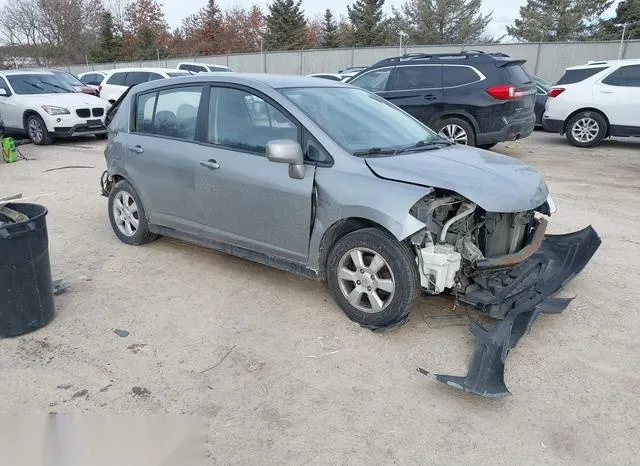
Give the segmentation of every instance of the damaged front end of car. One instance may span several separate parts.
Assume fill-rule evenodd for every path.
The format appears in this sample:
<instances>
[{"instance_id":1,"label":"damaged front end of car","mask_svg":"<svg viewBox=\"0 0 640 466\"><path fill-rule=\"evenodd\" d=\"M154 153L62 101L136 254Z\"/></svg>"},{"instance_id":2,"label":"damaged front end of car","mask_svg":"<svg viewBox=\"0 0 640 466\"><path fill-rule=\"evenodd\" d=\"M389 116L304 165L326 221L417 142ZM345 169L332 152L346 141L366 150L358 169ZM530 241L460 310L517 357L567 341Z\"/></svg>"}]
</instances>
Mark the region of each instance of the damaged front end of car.
<instances>
[{"instance_id":1,"label":"damaged front end of car","mask_svg":"<svg viewBox=\"0 0 640 466\"><path fill-rule=\"evenodd\" d=\"M422 288L428 293L437 294L449 291L455 294L457 300L472 306L497 321L491 328L472 320L470 331L479 341L466 376L441 375L422 369L417 370L431 378L463 391L486 397L499 397L509 395L504 379L504 365L509 352L528 331L540 313L561 313L572 300L554 296L585 267L602 242L592 226L567 235L546 235L547 217L556 210L550 197L534 210L504 213L489 212L473 202L455 193L437 190L414 204L410 213L427 226L411 237L410 241L415 250Z\"/></svg>"}]
</instances>

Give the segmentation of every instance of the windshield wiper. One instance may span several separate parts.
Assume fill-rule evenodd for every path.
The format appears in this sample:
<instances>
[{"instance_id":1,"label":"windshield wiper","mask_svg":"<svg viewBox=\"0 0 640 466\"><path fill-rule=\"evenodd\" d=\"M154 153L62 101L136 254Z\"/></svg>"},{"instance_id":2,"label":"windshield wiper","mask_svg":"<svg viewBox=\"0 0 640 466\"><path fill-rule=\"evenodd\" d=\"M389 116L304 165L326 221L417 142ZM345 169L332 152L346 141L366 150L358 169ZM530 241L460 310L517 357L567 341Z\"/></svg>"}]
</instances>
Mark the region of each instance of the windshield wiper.
<instances>
[{"instance_id":1,"label":"windshield wiper","mask_svg":"<svg viewBox=\"0 0 640 466\"><path fill-rule=\"evenodd\" d=\"M415 150L430 150L448 146L454 144L454 143L445 139L438 139L434 140L422 140L415 143L398 149L393 152L394 155Z\"/></svg>"},{"instance_id":2,"label":"windshield wiper","mask_svg":"<svg viewBox=\"0 0 640 466\"><path fill-rule=\"evenodd\" d=\"M70 88L63 87L53 83L47 82L43 82L49 86L59 89L63 90L66 93L71 93L76 92L69 89Z\"/></svg>"},{"instance_id":3,"label":"windshield wiper","mask_svg":"<svg viewBox=\"0 0 640 466\"><path fill-rule=\"evenodd\" d=\"M381 147L372 147L374 148L366 149L367 150L354 151L353 154L355 156L366 156L387 155L396 153L393 150L380 148Z\"/></svg>"},{"instance_id":4,"label":"windshield wiper","mask_svg":"<svg viewBox=\"0 0 640 466\"><path fill-rule=\"evenodd\" d=\"M24 83L29 85L33 87L42 91L47 91L44 88L34 83L27 81L23 81Z\"/></svg>"}]
</instances>

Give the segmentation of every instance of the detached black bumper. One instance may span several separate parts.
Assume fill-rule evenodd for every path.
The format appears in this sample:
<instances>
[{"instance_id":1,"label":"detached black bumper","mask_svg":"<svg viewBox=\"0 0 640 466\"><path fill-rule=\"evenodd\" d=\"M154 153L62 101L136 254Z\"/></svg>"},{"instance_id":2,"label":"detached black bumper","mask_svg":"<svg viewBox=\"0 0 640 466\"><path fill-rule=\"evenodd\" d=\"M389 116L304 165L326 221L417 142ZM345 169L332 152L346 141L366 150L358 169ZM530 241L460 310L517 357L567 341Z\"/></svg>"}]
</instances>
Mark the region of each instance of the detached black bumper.
<instances>
[{"instance_id":1,"label":"detached black bumper","mask_svg":"<svg viewBox=\"0 0 640 466\"><path fill-rule=\"evenodd\" d=\"M561 313L574 298L559 298L553 297L585 267L601 244L601 239L591 226L580 231L565 235L546 235L540 247L516 266L497 268L494 262L486 268L478 268L475 278L477 282L487 287L466 295L462 300L483 310L495 304L503 317L493 327L487 328L476 322L472 321L470 330L480 343L474 354L466 376L439 375L419 368L420 372L436 380L463 391L487 397L502 397L510 394L504 382L504 365L509 352L529 330L540 313L552 314ZM503 303L509 303L509 308L504 310Z\"/></svg>"},{"instance_id":2,"label":"detached black bumper","mask_svg":"<svg viewBox=\"0 0 640 466\"><path fill-rule=\"evenodd\" d=\"M532 134L535 127L536 121L535 114L532 113L531 117L523 120L512 121L505 126L499 131L486 133L478 133L476 137L476 145L485 145L525 138Z\"/></svg>"}]
</instances>

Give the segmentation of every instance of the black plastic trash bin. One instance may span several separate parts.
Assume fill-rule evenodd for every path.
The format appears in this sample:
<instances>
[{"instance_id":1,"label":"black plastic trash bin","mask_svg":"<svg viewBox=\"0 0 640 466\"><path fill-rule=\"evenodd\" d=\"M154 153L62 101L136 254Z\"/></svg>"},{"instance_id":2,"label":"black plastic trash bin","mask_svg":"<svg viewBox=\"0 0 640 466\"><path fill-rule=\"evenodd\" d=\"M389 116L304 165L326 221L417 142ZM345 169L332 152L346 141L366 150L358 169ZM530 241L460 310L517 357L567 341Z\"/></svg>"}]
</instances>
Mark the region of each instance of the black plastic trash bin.
<instances>
[{"instance_id":1,"label":"black plastic trash bin","mask_svg":"<svg viewBox=\"0 0 640 466\"><path fill-rule=\"evenodd\" d=\"M47 209L42 205L23 203L10 203L7 207L28 216L28 221L18 223L12 222L0 213L0 266L0 337L18 336L45 326L54 318L55 313L48 246L48 236L46 222Z\"/></svg>"}]
</instances>

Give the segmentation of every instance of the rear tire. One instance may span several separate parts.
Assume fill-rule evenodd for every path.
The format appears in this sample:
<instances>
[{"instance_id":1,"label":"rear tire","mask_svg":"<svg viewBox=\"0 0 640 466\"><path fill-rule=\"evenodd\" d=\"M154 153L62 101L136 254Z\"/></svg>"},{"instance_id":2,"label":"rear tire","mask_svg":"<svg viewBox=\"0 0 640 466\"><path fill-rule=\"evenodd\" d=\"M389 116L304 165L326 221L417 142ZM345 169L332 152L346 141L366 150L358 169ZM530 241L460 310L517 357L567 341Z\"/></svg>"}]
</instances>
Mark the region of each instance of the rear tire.
<instances>
[{"instance_id":1,"label":"rear tire","mask_svg":"<svg viewBox=\"0 0 640 466\"><path fill-rule=\"evenodd\" d=\"M130 183L125 180L121 180L114 185L109 194L108 213L111 225L115 234L122 242L132 245L142 245L153 241L157 239L158 235L150 232L148 228L148 223L145 211L140 199L137 193Z\"/></svg>"},{"instance_id":2,"label":"rear tire","mask_svg":"<svg viewBox=\"0 0 640 466\"><path fill-rule=\"evenodd\" d=\"M475 131L469 122L460 118L446 118L436 122L434 130L441 136L454 141L459 144L472 146L476 145Z\"/></svg>"},{"instance_id":3,"label":"rear tire","mask_svg":"<svg viewBox=\"0 0 640 466\"><path fill-rule=\"evenodd\" d=\"M27 134L31 140L35 145L48 145L52 143L53 139L49 133L45 124L43 120L38 114L32 114L27 117L25 130Z\"/></svg>"},{"instance_id":4,"label":"rear tire","mask_svg":"<svg viewBox=\"0 0 640 466\"><path fill-rule=\"evenodd\" d=\"M606 119L599 113L591 111L584 111L575 115L568 121L565 129L566 137L569 143L577 147L588 148L593 147L600 143L608 131L608 125Z\"/></svg>"},{"instance_id":5,"label":"rear tire","mask_svg":"<svg viewBox=\"0 0 640 466\"><path fill-rule=\"evenodd\" d=\"M493 144L488 144L478 145L477 147L487 150L488 150L494 147L497 143L491 143Z\"/></svg>"},{"instance_id":6,"label":"rear tire","mask_svg":"<svg viewBox=\"0 0 640 466\"><path fill-rule=\"evenodd\" d=\"M100 134L97 134L95 135L96 139L100 140L104 140L108 138L108 133L104 133Z\"/></svg>"},{"instance_id":7,"label":"rear tire","mask_svg":"<svg viewBox=\"0 0 640 466\"><path fill-rule=\"evenodd\" d=\"M367 328L376 329L405 321L420 290L419 276L414 254L408 246L399 242L389 234L377 228L366 228L349 233L337 241L330 251L327 261L326 270L329 287L335 301L350 319Z\"/></svg>"}]
</instances>

